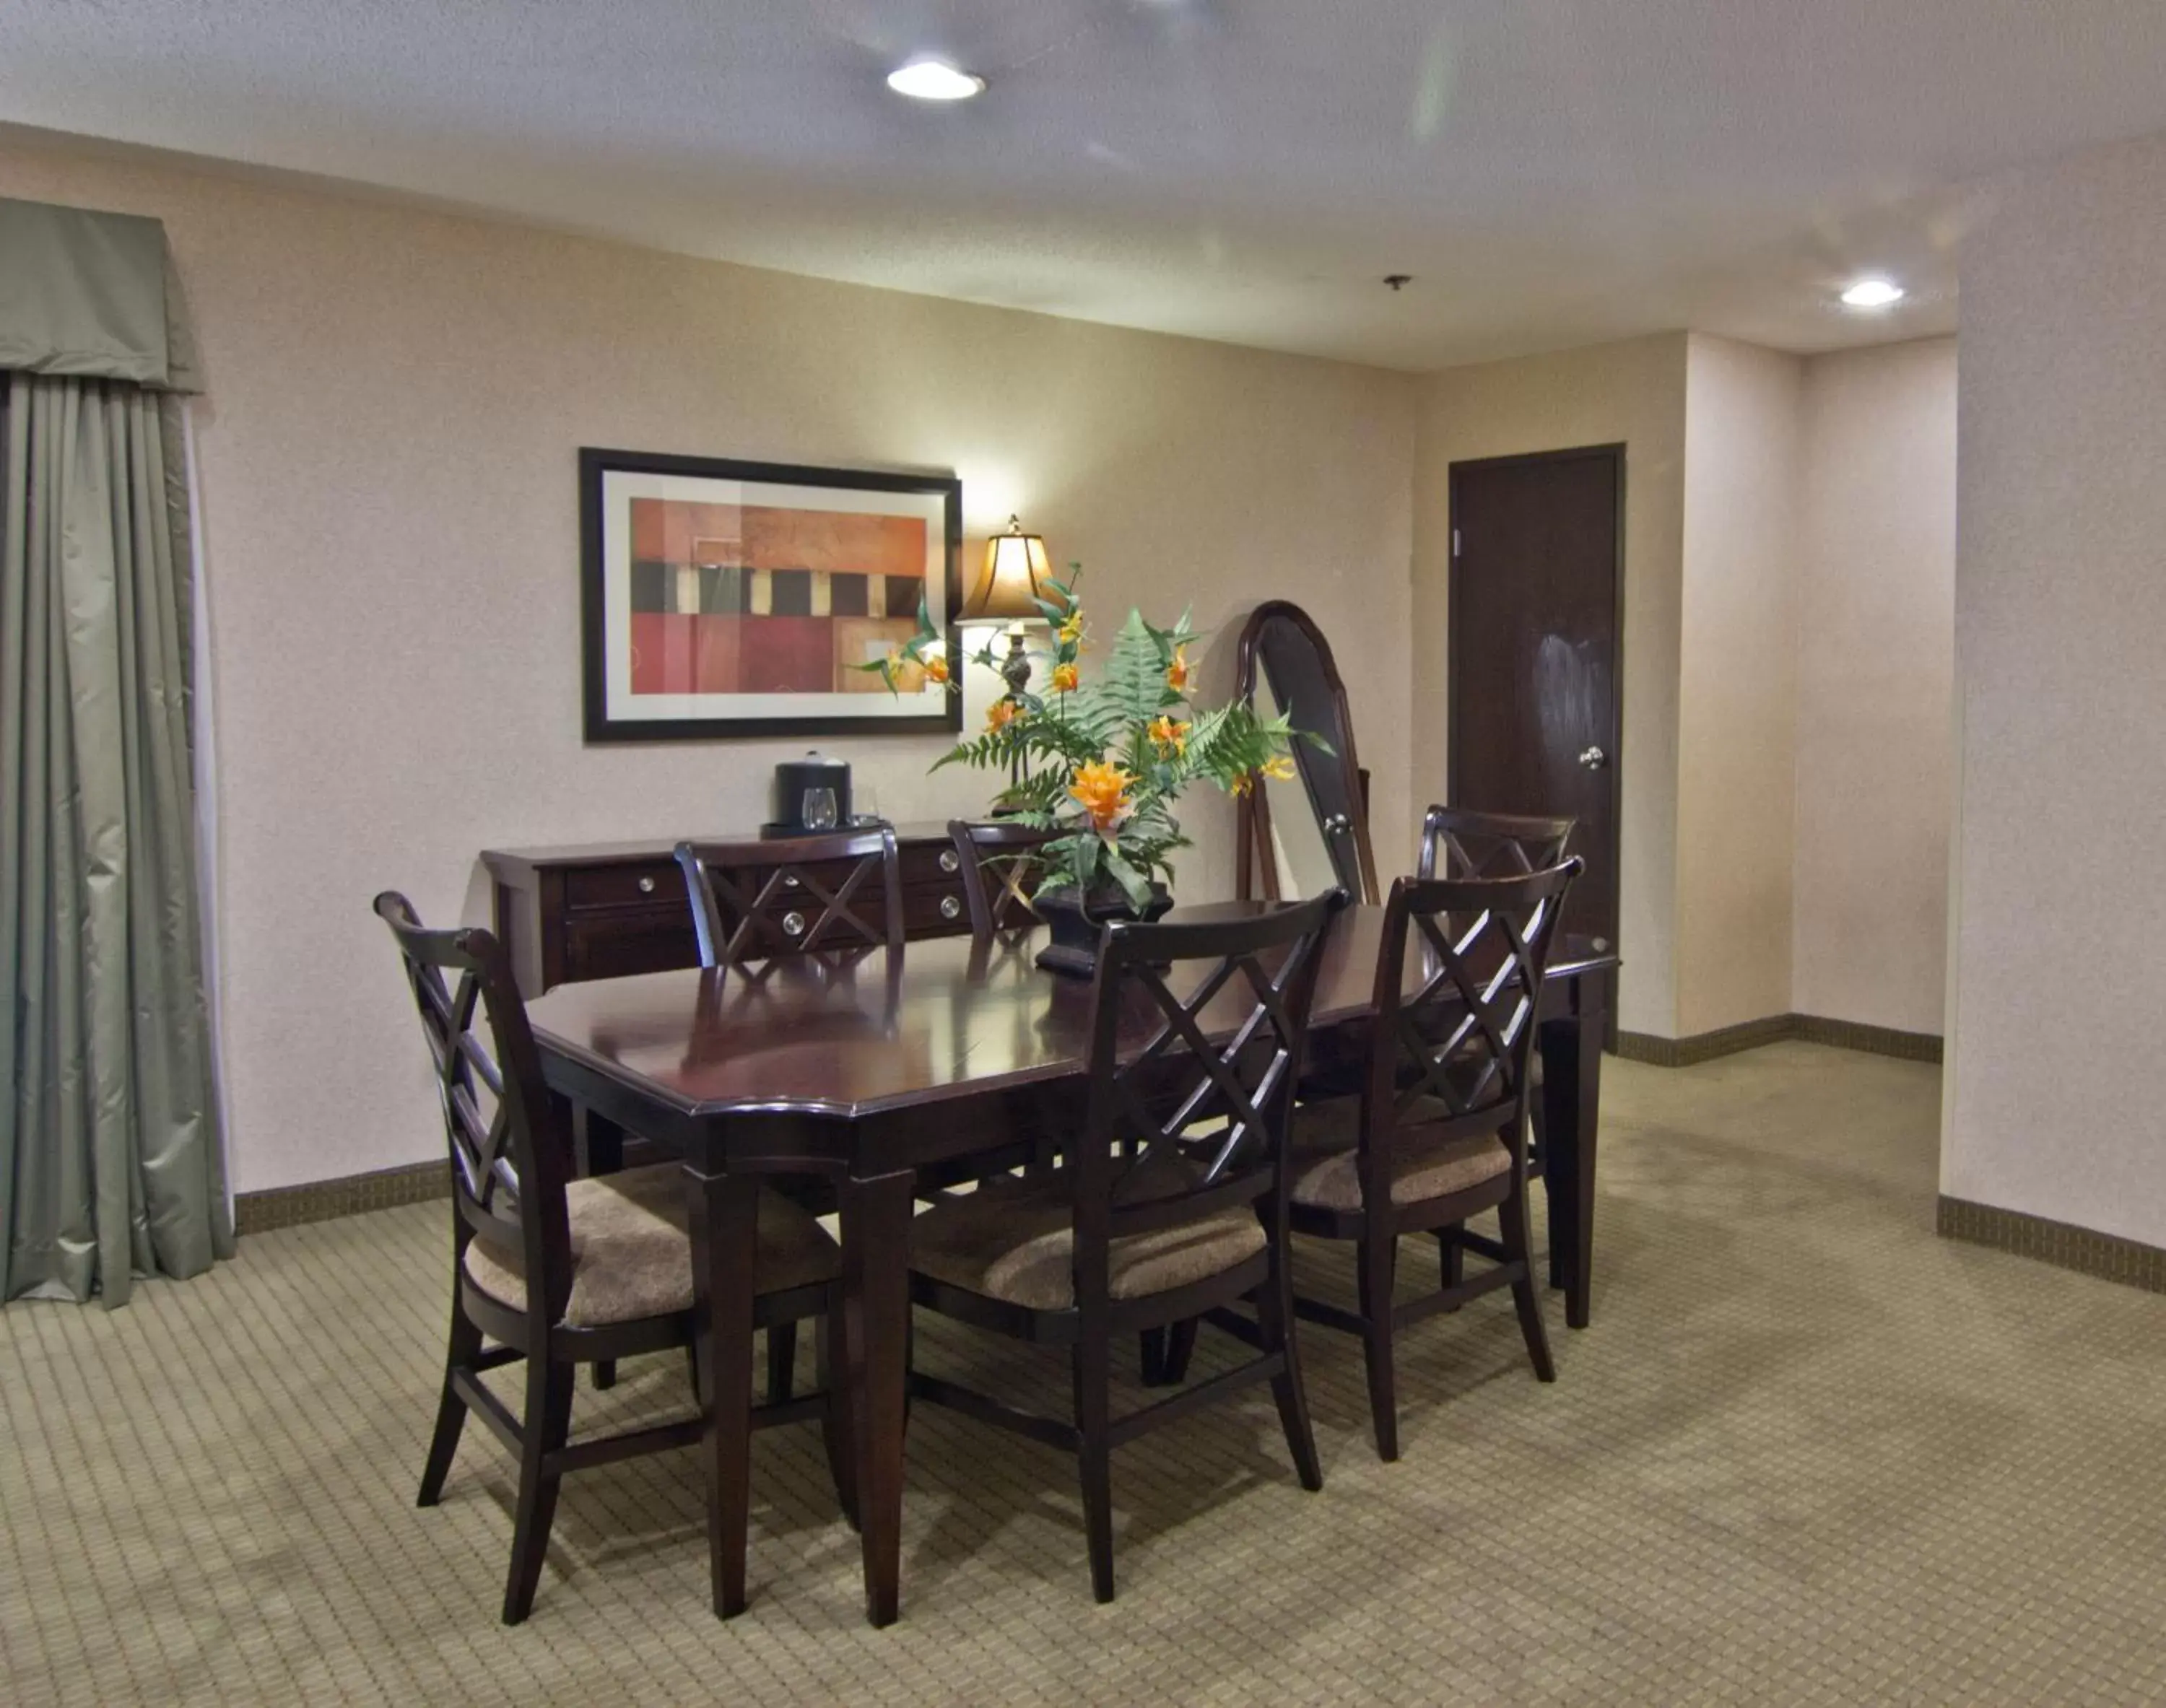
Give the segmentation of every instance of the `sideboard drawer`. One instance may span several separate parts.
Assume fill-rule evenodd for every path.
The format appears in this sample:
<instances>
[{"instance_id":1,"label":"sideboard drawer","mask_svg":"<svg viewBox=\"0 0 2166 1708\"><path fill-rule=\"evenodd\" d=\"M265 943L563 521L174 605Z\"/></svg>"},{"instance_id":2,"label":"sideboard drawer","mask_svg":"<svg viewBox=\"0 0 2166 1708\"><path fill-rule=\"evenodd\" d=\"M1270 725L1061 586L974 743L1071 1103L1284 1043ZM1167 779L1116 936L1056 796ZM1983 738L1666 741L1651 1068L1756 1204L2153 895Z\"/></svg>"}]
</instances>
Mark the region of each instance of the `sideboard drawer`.
<instances>
[{"instance_id":1,"label":"sideboard drawer","mask_svg":"<svg viewBox=\"0 0 2166 1708\"><path fill-rule=\"evenodd\" d=\"M602 979L698 966L697 940L688 908L589 913L568 919L563 927L565 983Z\"/></svg>"},{"instance_id":2,"label":"sideboard drawer","mask_svg":"<svg viewBox=\"0 0 2166 1708\"><path fill-rule=\"evenodd\" d=\"M672 859L658 862L645 862L571 867L563 873L566 907L574 910L621 907L689 906L681 868Z\"/></svg>"}]
</instances>

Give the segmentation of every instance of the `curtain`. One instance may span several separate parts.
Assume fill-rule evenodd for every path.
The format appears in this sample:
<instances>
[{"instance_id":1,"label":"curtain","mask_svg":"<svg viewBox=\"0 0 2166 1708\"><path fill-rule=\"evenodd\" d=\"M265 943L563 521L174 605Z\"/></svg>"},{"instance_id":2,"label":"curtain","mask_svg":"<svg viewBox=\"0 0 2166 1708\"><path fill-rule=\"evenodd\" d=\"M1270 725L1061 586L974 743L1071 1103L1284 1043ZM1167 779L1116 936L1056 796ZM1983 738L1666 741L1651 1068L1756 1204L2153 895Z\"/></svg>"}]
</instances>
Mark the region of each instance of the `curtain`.
<instances>
[{"instance_id":1,"label":"curtain","mask_svg":"<svg viewBox=\"0 0 2166 1708\"><path fill-rule=\"evenodd\" d=\"M125 381L8 372L0 398L0 970L15 1003L0 1041L0 1300L30 1294L124 1304L135 1273L196 1274L234 1250L201 972L190 723L193 577L180 399Z\"/></svg>"}]
</instances>

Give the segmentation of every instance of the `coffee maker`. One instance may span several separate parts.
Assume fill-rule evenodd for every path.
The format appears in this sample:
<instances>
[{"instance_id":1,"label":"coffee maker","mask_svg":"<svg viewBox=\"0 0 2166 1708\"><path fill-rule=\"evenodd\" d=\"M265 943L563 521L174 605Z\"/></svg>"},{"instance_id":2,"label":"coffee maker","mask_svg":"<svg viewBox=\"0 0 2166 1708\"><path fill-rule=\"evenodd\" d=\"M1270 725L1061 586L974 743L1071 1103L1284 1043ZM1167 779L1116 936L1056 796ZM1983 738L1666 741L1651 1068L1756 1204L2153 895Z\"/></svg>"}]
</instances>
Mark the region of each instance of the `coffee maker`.
<instances>
[{"instance_id":1,"label":"coffee maker","mask_svg":"<svg viewBox=\"0 0 2166 1708\"><path fill-rule=\"evenodd\" d=\"M770 837L790 837L821 834L854 824L851 802L851 769L848 762L810 751L800 758L780 762L775 769L773 789L773 821L762 827L762 835Z\"/></svg>"}]
</instances>

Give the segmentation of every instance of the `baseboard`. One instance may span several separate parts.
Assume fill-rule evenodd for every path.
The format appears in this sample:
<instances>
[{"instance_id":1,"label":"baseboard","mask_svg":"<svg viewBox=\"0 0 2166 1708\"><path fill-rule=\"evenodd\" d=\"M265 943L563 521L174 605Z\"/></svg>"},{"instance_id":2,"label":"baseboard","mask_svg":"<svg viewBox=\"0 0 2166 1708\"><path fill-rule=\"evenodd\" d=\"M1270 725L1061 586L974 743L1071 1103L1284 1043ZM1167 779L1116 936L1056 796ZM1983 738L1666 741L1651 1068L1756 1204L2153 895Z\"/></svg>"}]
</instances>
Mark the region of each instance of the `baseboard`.
<instances>
[{"instance_id":1,"label":"baseboard","mask_svg":"<svg viewBox=\"0 0 2166 1708\"><path fill-rule=\"evenodd\" d=\"M235 1194L235 1233L246 1235L450 1196L451 1181L448 1161L440 1160L280 1189Z\"/></svg>"},{"instance_id":2,"label":"baseboard","mask_svg":"<svg viewBox=\"0 0 2166 1708\"><path fill-rule=\"evenodd\" d=\"M2153 1292L2166 1293L2166 1251L2130 1240L2017 1211L1941 1195L1936 1204L1936 1232L1942 1236L2025 1257L2101 1278Z\"/></svg>"},{"instance_id":3,"label":"baseboard","mask_svg":"<svg viewBox=\"0 0 2166 1708\"><path fill-rule=\"evenodd\" d=\"M1667 1068L1687 1067L1779 1041L1798 1040L1905 1060L1937 1063L1942 1060L1942 1040L1938 1036L1794 1013L1767 1017L1679 1039L1625 1031L1619 1032L1617 1053L1624 1059Z\"/></svg>"}]
</instances>

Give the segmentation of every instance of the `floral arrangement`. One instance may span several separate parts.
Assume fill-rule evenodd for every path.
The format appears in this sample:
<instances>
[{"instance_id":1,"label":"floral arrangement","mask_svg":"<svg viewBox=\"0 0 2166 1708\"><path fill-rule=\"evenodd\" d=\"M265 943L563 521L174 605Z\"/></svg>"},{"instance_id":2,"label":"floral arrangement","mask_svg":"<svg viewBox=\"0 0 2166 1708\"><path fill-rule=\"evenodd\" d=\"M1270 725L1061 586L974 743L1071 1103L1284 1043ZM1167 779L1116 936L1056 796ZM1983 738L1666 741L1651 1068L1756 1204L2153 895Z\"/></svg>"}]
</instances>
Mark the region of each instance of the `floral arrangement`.
<instances>
[{"instance_id":1,"label":"floral arrangement","mask_svg":"<svg viewBox=\"0 0 2166 1708\"><path fill-rule=\"evenodd\" d=\"M1059 833L1040 851L1047 864L1038 893L1089 898L1111 883L1138 912L1150 905L1154 880L1170 878L1173 852L1190 845L1170 808L1186 788L1201 780L1239 796L1260 776L1291 778L1295 773L1288 719L1261 720L1244 703L1201 709L1194 703L1191 648L1198 639L1186 612L1171 629L1154 627L1133 609L1098 667L1085 669L1091 632L1075 589L1080 567L1071 565L1069 580L1045 579L1039 606L1053 629L1050 649L1033 656L1043 666L1046 692L1002 698L991 707L985 728L936 762L1010 771L1016 777L996 803L1022 824ZM946 641L921 610L918 635L867 669L880 672L892 691L911 679L948 682ZM972 661L997 669L990 640Z\"/></svg>"}]
</instances>

